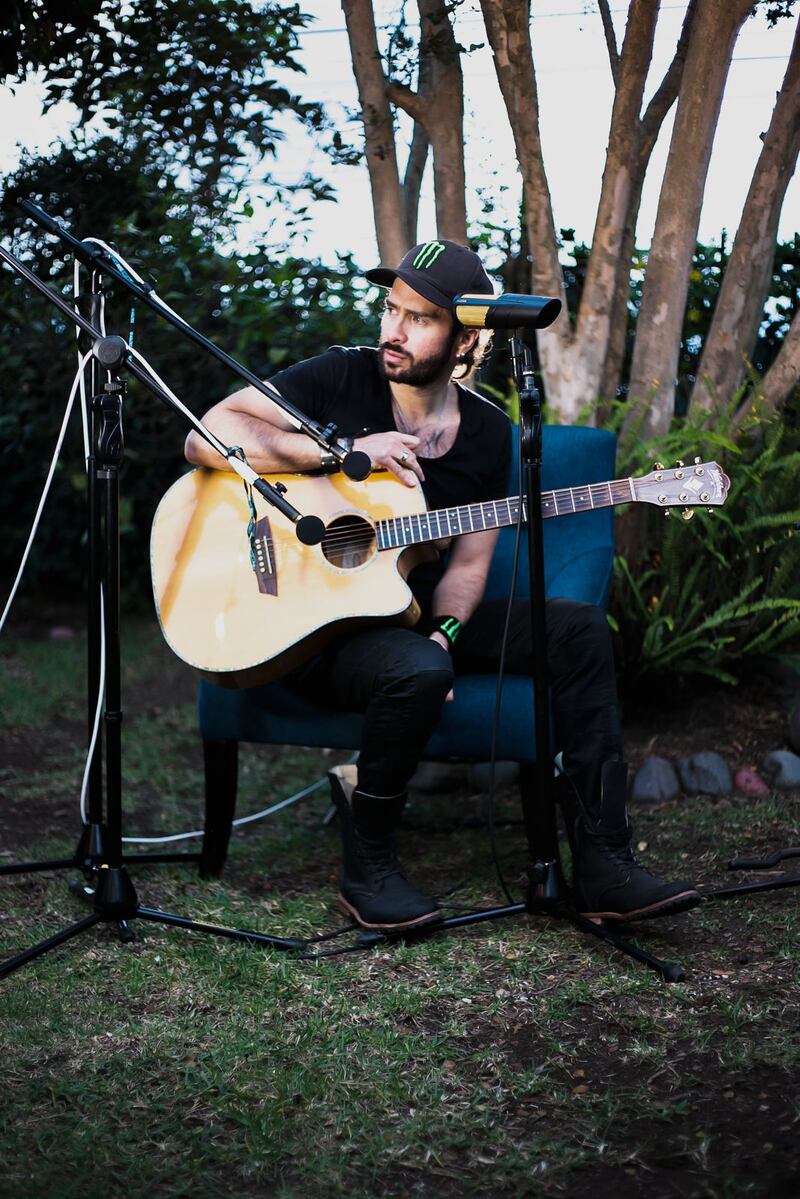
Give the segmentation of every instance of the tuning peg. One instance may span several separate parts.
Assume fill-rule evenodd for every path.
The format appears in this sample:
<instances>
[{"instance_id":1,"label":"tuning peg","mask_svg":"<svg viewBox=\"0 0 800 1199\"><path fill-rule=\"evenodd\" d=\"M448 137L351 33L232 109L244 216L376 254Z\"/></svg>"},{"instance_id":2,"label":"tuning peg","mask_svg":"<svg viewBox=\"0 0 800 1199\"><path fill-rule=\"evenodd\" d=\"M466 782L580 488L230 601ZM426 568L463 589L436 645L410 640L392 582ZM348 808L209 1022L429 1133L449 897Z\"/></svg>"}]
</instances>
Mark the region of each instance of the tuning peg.
<instances>
[{"instance_id":1,"label":"tuning peg","mask_svg":"<svg viewBox=\"0 0 800 1199\"><path fill-rule=\"evenodd\" d=\"M676 460L676 466L682 468L685 464L683 460Z\"/></svg>"},{"instance_id":2,"label":"tuning peg","mask_svg":"<svg viewBox=\"0 0 800 1199\"><path fill-rule=\"evenodd\" d=\"M685 521L689 521L694 515L694 509L686 508L681 512L682 517Z\"/></svg>"},{"instance_id":3,"label":"tuning peg","mask_svg":"<svg viewBox=\"0 0 800 1199\"><path fill-rule=\"evenodd\" d=\"M708 515L712 516L715 514L715 510L713 508L709 507L705 510L707 510Z\"/></svg>"},{"instance_id":4,"label":"tuning peg","mask_svg":"<svg viewBox=\"0 0 800 1199\"><path fill-rule=\"evenodd\" d=\"M666 508L665 510L664 508L664 513L665 517L670 518L672 514L672 510L668 508Z\"/></svg>"},{"instance_id":5,"label":"tuning peg","mask_svg":"<svg viewBox=\"0 0 800 1199\"><path fill-rule=\"evenodd\" d=\"M694 464L697 465L701 463L701 457L699 456L695 456L694 460Z\"/></svg>"},{"instance_id":6,"label":"tuning peg","mask_svg":"<svg viewBox=\"0 0 800 1199\"><path fill-rule=\"evenodd\" d=\"M659 462L655 462L654 464L654 468L652 468L656 471L662 471L665 469L664 468L663 464Z\"/></svg>"}]
</instances>

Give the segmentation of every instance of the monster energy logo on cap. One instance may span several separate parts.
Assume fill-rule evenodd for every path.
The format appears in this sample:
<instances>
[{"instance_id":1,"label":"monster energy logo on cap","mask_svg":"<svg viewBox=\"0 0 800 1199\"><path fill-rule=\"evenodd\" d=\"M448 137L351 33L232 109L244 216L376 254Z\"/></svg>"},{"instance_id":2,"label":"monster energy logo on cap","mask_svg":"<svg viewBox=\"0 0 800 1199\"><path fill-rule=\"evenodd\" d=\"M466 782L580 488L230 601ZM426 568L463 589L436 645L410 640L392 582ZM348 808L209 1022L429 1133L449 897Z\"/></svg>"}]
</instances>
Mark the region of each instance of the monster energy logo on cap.
<instances>
[{"instance_id":1,"label":"monster energy logo on cap","mask_svg":"<svg viewBox=\"0 0 800 1199\"><path fill-rule=\"evenodd\" d=\"M446 249L445 245L437 241L432 241L424 244L415 258L412 265L414 269L422 270L430 268L434 264L438 258Z\"/></svg>"}]
</instances>

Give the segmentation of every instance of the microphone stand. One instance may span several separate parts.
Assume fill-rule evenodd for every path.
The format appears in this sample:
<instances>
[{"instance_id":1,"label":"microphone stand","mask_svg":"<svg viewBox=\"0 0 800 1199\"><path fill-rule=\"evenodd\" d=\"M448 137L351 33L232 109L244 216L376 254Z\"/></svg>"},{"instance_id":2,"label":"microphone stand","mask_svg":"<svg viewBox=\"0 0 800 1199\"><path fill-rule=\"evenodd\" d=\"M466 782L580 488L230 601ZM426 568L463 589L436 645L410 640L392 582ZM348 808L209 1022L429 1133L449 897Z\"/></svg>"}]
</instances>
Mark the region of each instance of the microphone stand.
<instances>
[{"instance_id":1,"label":"microphone stand","mask_svg":"<svg viewBox=\"0 0 800 1199\"><path fill-rule=\"evenodd\" d=\"M528 870L528 886L525 902L446 918L431 928L429 933L525 913L545 915L569 921L578 930L603 941L657 972L665 982L681 981L686 973L679 964L658 958L599 923L595 923L576 911L563 876L560 859L553 780L553 758L550 727L541 473L542 461L542 403L536 384L531 351L518 336L512 336L510 344L513 381L519 396L520 450L520 487L524 496L519 519L526 519L531 595L531 632L534 661L533 675L535 708L534 719L536 758L533 767L523 767L523 820L531 858ZM365 946L398 939L399 934L369 932L360 934L359 943ZM550 324L559 310L545 309L541 325Z\"/></svg>"},{"instance_id":2,"label":"microphone stand","mask_svg":"<svg viewBox=\"0 0 800 1199\"><path fill-rule=\"evenodd\" d=\"M95 887L72 886L74 891L93 902L93 913L0 963L0 979L101 922L116 923L125 941L131 939L128 921L135 918L181 927L233 940L285 950L305 950L307 939L280 937L253 931L216 926L141 905L122 857L121 705L120 698L120 565L119 474L123 456L122 408L126 385L120 373L123 367L171 408L181 412L245 480L294 524L299 540L311 545L321 540L325 528L317 516L302 516L279 491L258 476L246 462L233 458L227 447L182 405L178 405L132 356L122 337L106 337L87 316L71 306L0 245L0 259L44 295L89 338L95 363L89 378L93 387L99 387L98 377L106 376L104 387L93 395L89 420L90 436L88 503L91 518L89 574L89 619L99 632L102 593L102 620L106 649L106 669L102 740L105 748L105 770L103 778L100 740L94 745L89 768L89 821L73 858L0 866L2 875L67 866L81 866L97 881ZM90 746L93 730L93 707L101 683L99 641L89 638ZM97 320L100 312L100 293L94 286L80 306ZM131 860L180 860L190 855L145 855L134 855Z\"/></svg>"}]
</instances>

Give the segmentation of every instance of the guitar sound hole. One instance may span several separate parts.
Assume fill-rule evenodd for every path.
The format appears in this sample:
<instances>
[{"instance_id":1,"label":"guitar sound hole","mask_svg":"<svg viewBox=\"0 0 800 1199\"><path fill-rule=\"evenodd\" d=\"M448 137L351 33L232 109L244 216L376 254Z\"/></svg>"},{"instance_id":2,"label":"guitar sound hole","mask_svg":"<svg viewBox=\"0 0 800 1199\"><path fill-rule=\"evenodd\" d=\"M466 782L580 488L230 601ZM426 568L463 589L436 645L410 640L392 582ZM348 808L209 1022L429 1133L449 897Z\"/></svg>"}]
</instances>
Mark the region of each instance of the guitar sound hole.
<instances>
[{"instance_id":1,"label":"guitar sound hole","mask_svg":"<svg viewBox=\"0 0 800 1199\"><path fill-rule=\"evenodd\" d=\"M337 518L328 525L322 542L322 551L326 559L334 566L343 569L351 569L361 566L371 558L375 551L376 545L375 528L365 519L356 515L346 515Z\"/></svg>"}]
</instances>

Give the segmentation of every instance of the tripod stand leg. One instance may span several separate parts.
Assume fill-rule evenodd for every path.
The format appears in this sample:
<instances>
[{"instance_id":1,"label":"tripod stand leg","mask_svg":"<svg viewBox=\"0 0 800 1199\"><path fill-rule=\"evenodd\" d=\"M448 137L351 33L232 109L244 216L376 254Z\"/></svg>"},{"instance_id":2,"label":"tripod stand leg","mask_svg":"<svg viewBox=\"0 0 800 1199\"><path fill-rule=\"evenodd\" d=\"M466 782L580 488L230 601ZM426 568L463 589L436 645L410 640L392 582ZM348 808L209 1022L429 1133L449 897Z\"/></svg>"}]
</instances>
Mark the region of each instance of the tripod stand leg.
<instances>
[{"instance_id":1,"label":"tripod stand leg","mask_svg":"<svg viewBox=\"0 0 800 1199\"><path fill-rule=\"evenodd\" d=\"M582 932L590 934L604 941L657 972L667 982L682 981L685 977L685 971L678 963L662 960L649 953L633 943L612 932L604 925L587 919L572 909L566 909L561 914Z\"/></svg>"},{"instance_id":2,"label":"tripod stand leg","mask_svg":"<svg viewBox=\"0 0 800 1199\"><path fill-rule=\"evenodd\" d=\"M101 915L93 913L88 916L47 939L0 964L0 978L5 977L28 962L69 940L98 923L103 919Z\"/></svg>"},{"instance_id":3,"label":"tripod stand leg","mask_svg":"<svg viewBox=\"0 0 800 1199\"><path fill-rule=\"evenodd\" d=\"M800 886L800 875L785 875L775 878L710 889L704 889L700 892L705 900L712 900L733 898L743 895Z\"/></svg>"}]
</instances>

